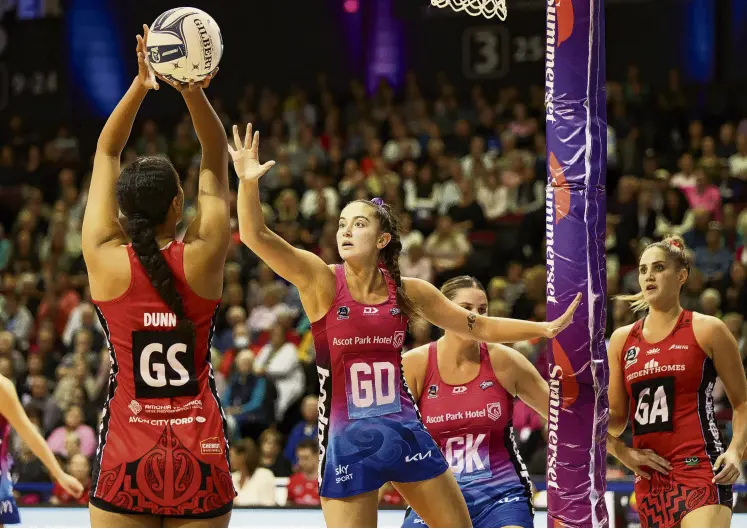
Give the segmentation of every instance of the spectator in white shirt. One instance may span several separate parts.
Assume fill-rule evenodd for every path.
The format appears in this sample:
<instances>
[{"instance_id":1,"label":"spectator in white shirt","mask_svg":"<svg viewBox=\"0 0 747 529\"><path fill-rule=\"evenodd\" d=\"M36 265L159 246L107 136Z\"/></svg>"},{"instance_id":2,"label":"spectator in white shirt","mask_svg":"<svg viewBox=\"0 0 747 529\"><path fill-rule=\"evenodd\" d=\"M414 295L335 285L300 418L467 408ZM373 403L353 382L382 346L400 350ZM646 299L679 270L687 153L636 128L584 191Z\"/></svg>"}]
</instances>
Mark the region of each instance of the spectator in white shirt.
<instances>
[{"instance_id":1,"label":"spectator in white shirt","mask_svg":"<svg viewBox=\"0 0 747 529\"><path fill-rule=\"evenodd\" d=\"M471 251L471 245L466 236L455 229L452 219L446 215L438 217L435 231L426 239L425 246L425 252L432 260L434 264L434 269L437 274L448 272L452 272L464 266Z\"/></svg>"},{"instance_id":2,"label":"spectator in white shirt","mask_svg":"<svg viewBox=\"0 0 747 529\"><path fill-rule=\"evenodd\" d=\"M500 184L498 176L494 171L492 171L478 183L477 192L477 202L482 207L486 220L493 221L499 219L510 212L509 195L508 189Z\"/></svg>"},{"instance_id":3,"label":"spectator in white shirt","mask_svg":"<svg viewBox=\"0 0 747 529\"><path fill-rule=\"evenodd\" d=\"M276 282L262 287L261 292L262 304L255 307L250 312L247 324L251 331L256 333L270 329L277 321L281 314L288 313L291 309L283 302L286 292L284 287Z\"/></svg>"},{"instance_id":4,"label":"spectator in white shirt","mask_svg":"<svg viewBox=\"0 0 747 529\"><path fill-rule=\"evenodd\" d=\"M407 252L402 253L399 261L401 274L407 277L414 277L432 283L434 279L434 273L432 261L425 253L422 245L417 243L411 245Z\"/></svg>"},{"instance_id":5,"label":"spectator in white shirt","mask_svg":"<svg viewBox=\"0 0 747 529\"><path fill-rule=\"evenodd\" d=\"M464 176L468 179L474 179L485 173L493 168L494 164L492 156L485 152L485 141L481 136L476 136L471 139L470 146L470 154L461 159L461 166Z\"/></svg>"},{"instance_id":6,"label":"spectator in white shirt","mask_svg":"<svg viewBox=\"0 0 747 529\"><path fill-rule=\"evenodd\" d=\"M260 349L254 362L255 373L266 376L275 383L278 395L276 402L276 418L278 422L282 422L286 412L291 405L302 397L305 386L305 377L299 360L297 347L292 343L286 341L286 328L279 323L275 323L270 329L270 341Z\"/></svg>"},{"instance_id":7,"label":"spectator in white shirt","mask_svg":"<svg viewBox=\"0 0 747 529\"><path fill-rule=\"evenodd\" d=\"M305 178L308 188L301 200L300 208L302 216L308 219L316 215L318 207L318 199L319 195L323 195L326 202L327 216L332 217L336 217L339 213L338 209L339 197L337 191L333 187L326 185L326 177L308 172Z\"/></svg>"},{"instance_id":8,"label":"spectator in white shirt","mask_svg":"<svg viewBox=\"0 0 747 529\"><path fill-rule=\"evenodd\" d=\"M384 145L383 152L383 158L388 164L393 165L400 162L405 159L418 159L421 154L421 147L418 141L414 138L408 136L406 126L398 119L393 119L391 124L392 138Z\"/></svg>"},{"instance_id":9,"label":"spectator in white shirt","mask_svg":"<svg viewBox=\"0 0 747 529\"><path fill-rule=\"evenodd\" d=\"M415 180L408 180L404 181L405 208L411 213L419 219L428 219L435 214L441 194L441 186L434 181L432 171L430 165L425 165L419 171Z\"/></svg>"},{"instance_id":10,"label":"spectator in white shirt","mask_svg":"<svg viewBox=\"0 0 747 529\"><path fill-rule=\"evenodd\" d=\"M695 162L693 156L689 153L685 153L680 158L678 164L680 171L673 176L670 182L670 185L677 188L692 187L696 186Z\"/></svg>"},{"instance_id":11,"label":"spectator in white shirt","mask_svg":"<svg viewBox=\"0 0 747 529\"><path fill-rule=\"evenodd\" d=\"M276 506L275 491L275 477L272 471L266 468L259 467L260 454L256 444L250 437L230 447L232 467L238 469L232 473L232 479L237 495L234 500L234 505L242 507L257 506Z\"/></svg>"},{"instance_id":12,"label":"spectator in white shirt","mask_svg":"<svg viewBox=\"0 0 747 529\"><path fill-rule=\"evenodd\" d=\"M737 153L733 155L729 158L729 166L730 176L742 180L747 180L747 136L743 135L739 135L736 141L737 149Z\"/></svg>"}]
</instances>

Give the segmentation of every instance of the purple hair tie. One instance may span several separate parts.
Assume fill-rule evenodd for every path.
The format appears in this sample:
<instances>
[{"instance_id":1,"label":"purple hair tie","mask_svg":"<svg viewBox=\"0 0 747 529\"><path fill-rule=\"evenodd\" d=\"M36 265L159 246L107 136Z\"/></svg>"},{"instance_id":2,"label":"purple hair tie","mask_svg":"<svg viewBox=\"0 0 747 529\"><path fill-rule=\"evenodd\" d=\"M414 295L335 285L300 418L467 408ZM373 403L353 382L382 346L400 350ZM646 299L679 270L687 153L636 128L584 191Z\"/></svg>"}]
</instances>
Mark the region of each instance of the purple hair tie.
<instances>
[{"instance_id":1,"label":"purple hair tie","mask_svg":"<svg viewBox=\"0 0 747 529\"><path fill-rule=\"evenodd\" d=\"M372 203L379 207L383 207L384 205L385 204L383 199L379 197L376 197L371 200Z\"/></svg>"}]
</instances>

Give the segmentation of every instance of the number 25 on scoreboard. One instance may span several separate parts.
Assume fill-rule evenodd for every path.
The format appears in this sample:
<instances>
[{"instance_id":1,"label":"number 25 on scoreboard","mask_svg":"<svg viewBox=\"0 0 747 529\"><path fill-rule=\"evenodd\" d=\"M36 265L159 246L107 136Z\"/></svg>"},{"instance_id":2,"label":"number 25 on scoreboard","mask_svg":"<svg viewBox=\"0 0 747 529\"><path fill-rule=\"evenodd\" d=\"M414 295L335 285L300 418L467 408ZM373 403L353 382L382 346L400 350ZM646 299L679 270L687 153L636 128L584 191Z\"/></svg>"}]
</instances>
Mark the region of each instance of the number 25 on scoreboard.
<instances>
[{"instance_id":1,"label":"number 25 on scoreboard","mask_svg":"<svg viewBox=\"0 0 747 529\"><path fill-rule=\"evenodd\" d=\"M390 362L362 362L345 363L346 378L346 388L349 418L354 419L369 418L397 412L401 409L397 371L396 367Z\"/></svg>"}]
</instances>

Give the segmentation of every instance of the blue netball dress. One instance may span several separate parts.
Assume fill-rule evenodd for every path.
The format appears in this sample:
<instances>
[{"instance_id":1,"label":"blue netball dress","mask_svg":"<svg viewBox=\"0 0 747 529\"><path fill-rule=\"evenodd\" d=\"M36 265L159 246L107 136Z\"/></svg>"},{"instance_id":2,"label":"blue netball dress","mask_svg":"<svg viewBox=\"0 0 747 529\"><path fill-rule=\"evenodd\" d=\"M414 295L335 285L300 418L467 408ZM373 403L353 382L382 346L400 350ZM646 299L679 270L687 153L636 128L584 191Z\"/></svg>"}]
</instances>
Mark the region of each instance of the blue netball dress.
<instances>
[{"instance_id":1,"label":"blue netball dress","mask_svg":"<svg viewBox=\"0 0 747 529\"><path fill-rule=\"evenodd\" d=\"M426 424L445 456L464 496L474 528L507 526L532 527L534 514L529 476L516 445L512 423L514 397L505 390L495 376L487 344L480 343L480 370L476 378L465 384L451 385L442 381L438 367L437 342L430 343L424 387L428 389L420 396L418 405ZM402 527L425 527L425 523L412 509L408 509Z\"/></svg>"},{"instance_id":2,"label":"blue netball dress","mask_svg":"<svg viewBox=\"0 0 747 529\"><path fill-rule=\"evenodd\" d=\"M348 289L343 265L336 265L336 296L327 314L312 325L320 386L319 405L319 473L320 495L329 498L343 498L379 489L386 482L418 482L438 476L447 470L448 466L438 447L423 425L401 371L401 349L406 335L407 319L397 306L395 285L385 270L381 270L388 284L390 298L381 304L365 305L354 300Z\"/></svg>"},{"instance_id":3,"label":"blue netball dress","mask_svg":"<svg viewBox=\"0 0 747 529\"><path fill-rule=\"evenodd\" d=\"M18 509L14 498L10 470L12 462L9 452L9 439L10 427L7 421L4 417L0 416L0 523L4 524L16 524L20 523L20 519Z\"/></svg>"}]
</instances>

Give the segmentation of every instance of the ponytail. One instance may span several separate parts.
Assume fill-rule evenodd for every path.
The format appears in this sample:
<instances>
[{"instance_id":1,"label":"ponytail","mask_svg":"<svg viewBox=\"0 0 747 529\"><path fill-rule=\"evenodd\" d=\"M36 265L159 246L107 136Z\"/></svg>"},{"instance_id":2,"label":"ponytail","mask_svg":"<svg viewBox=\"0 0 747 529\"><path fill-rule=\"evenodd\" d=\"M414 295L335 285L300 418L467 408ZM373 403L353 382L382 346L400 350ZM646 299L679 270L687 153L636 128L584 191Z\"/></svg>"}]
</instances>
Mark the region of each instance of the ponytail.
<instances>
[{"instance_id":1,"label":"ponytail","mask_svg":"<svg viewBox=\"0 0 747 529\"><path fill-rule=\"evenodd\" d=\"M390 234L392 240L381 250L380 263L386 270L396 286L396 298L399 309L408 317L411 330L422 327L425 321L418 306L406 293L402 285L399 260L402 249L402 244L399 231L399 221L394 211L378 197L370 201L366 200L360 200L373 208L380 223L381 232Z\"/></svg>"},{"instance_id":2,"label":"ponytail","mask_svg":"<svg viewBox=\"0 0 747 529\"><path fill-rule=\"evenodd\" d=\"M173 272L166 261L156 241L156 233L155 226L146 217L139 215L134 215L128 219L127 226L133 249L146 272L153 286L160 296L177 318L176 331L186 338L194 339L194 326L192 321L186 318L182 298L176 288Z\"/></svg>"}]
</instances>

